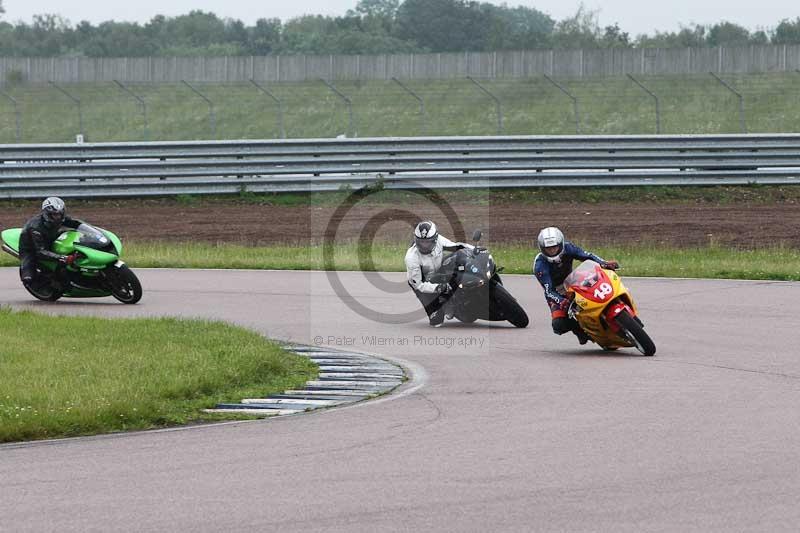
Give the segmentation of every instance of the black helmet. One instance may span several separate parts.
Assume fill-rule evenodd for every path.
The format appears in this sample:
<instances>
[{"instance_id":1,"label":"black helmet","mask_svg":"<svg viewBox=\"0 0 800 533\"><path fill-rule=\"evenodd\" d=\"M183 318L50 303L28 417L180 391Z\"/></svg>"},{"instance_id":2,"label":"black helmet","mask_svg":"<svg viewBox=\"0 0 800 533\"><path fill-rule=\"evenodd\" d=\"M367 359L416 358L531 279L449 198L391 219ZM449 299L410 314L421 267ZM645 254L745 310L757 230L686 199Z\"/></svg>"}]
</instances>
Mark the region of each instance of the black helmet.
<instances>
[{"instance_id":1,"label":"black helmet","mask_svg":"<svg viewBox=\"0 0 800 533\"><path fill-rule=\"evenodd\" d=\"M538 236L537 241L539 249L548 262L555 263L560 263L564 250L564 235L557 227L548 227L541 230Z\"/></svg>"},{"instance_id":2,"label":"black helmet","mask_svg":"<svg viewBox=\"0 0 800 533\"><path fill-rule=\"evenodd\" d=\"M66 210L64 201L57 197L47 197L42 204L42 214L46 223L53 225L60 225L63 221L65 217L65 212Z\"/></svg>"},{"instance_id":3,"label":"black helmet","mask_svg":"<svg viewBox=\"0 0 800 533\"><path fill-rule=\"evenodd\" d=\"M415 242L418 250L423 254L430 254L435 248L438 238L437 226L431 221L423 221L417 225L414 231Z\"/></svg>"}]
</instances>

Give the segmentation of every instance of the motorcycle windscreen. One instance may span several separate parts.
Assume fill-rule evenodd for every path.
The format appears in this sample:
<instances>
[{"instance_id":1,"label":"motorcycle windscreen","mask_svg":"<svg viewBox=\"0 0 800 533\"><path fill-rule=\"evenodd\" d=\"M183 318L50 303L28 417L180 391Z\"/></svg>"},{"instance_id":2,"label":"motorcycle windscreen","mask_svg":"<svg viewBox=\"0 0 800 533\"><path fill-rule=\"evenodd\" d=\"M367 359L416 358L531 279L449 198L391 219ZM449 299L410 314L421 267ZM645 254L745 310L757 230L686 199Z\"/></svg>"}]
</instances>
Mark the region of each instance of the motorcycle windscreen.
<instances>
[{"instance_id":1,"label":"motorcycle windscreen","mask_svg":"<svg viewBox=\"0 0 800 533\"><path fill-rule=\"evenodd\" d=\"M564 282L564 287L590 287L599 281L599 277L598 270L601 266L593 260L586 260L568 275Z\"/></svg>"}]
</instances>

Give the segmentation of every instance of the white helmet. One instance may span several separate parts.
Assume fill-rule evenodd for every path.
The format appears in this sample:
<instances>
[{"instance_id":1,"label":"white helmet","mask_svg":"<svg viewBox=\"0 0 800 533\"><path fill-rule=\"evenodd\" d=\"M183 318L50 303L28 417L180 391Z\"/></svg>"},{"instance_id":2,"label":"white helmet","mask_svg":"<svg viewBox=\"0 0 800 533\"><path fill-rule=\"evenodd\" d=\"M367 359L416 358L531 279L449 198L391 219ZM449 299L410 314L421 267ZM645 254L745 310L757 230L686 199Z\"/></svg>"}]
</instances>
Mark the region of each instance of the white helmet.
<instances>
[{"instance_id":1,"label":"white helmet","mask_svg":"<svg viewBox=\"0 0 800 533\"><path fill-rule=\"evenodd\" d=\"M42 213L46 222L50 224L61 224L65 216L66 207L64 201L57 197L47 197L42 204Z\"/></svg>"},{"instance_id":2,"label":"white helmet","mask_svg":"<svg viewBox=\"0 0 800 533\"><path fill-rule=\"evenodd\" d=\"M551 263L560 263L564 250L564 235L557 227L548 227L541 230L538 236L537 241L539 249L544 257ZM546 253L545 248L548 248L558 246L557 250L554 254L550 255Z\"/></svg>"},{"instance_id":3,"label":"white helmet","mask_svg":"<svg viewBox=\"0 0 800 533\"><path fill-rule=\"evenodd\" d=\"M418 250L423 254L429 254L434 250L438 237L438 233L436 225L431 221L424 221L417 224L414 231L415 242Z\"/></svg>"}]
</instances>

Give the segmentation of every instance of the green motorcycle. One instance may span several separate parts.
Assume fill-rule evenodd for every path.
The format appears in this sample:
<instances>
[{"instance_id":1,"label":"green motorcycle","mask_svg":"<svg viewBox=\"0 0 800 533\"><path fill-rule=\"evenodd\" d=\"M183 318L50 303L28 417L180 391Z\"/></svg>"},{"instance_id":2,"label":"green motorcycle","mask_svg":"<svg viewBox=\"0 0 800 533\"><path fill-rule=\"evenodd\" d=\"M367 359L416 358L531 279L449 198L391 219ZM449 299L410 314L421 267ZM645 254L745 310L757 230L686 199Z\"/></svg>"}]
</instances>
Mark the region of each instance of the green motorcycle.
<instances>
[{"instance_id":1,"label":"green motorcycle","mask_svg":"<svg viewBox=\"0 0 800 533\"><path fill-rule=\"evenodd\" d=\"M52 251L61 255L77 254L73 265L63 266L54 261L39 260L40 278L47 278L49 282L39 283L34 286L24 285L27 291L41 301L55 301L62 297L82 298L112 296L124 304L135 304L142 298L142 287L137 277L124 262L120 261L122 246L120 239L112 232L83 223L77 230L68 230L61 233L52 246ZM2 250L19 259L19 251L21 228L13 228L2 231Z\"/></svg>"}]
</instances>

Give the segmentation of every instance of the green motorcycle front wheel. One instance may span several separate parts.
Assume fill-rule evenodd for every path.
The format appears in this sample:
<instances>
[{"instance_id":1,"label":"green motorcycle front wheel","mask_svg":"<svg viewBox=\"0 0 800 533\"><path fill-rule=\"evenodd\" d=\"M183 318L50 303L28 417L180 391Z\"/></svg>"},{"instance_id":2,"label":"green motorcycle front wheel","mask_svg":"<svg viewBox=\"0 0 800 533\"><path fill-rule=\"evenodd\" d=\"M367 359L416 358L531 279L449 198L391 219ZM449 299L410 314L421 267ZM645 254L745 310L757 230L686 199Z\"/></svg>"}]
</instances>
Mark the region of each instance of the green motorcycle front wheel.
<instances>
[{"instance_id":1,"label":"green motorcycle front wheel","mask_svg":"<svg viewBox=\"0 0 800 533\"><path fill-rule=\"evenodd\" d=\"M126 265L122 265L118 267L116 266L109 267L107 275L113 297L119 301L126 304L136 304L141 298L143 293L141 283L131 269Z\"/></svg>"}]
</instances>

